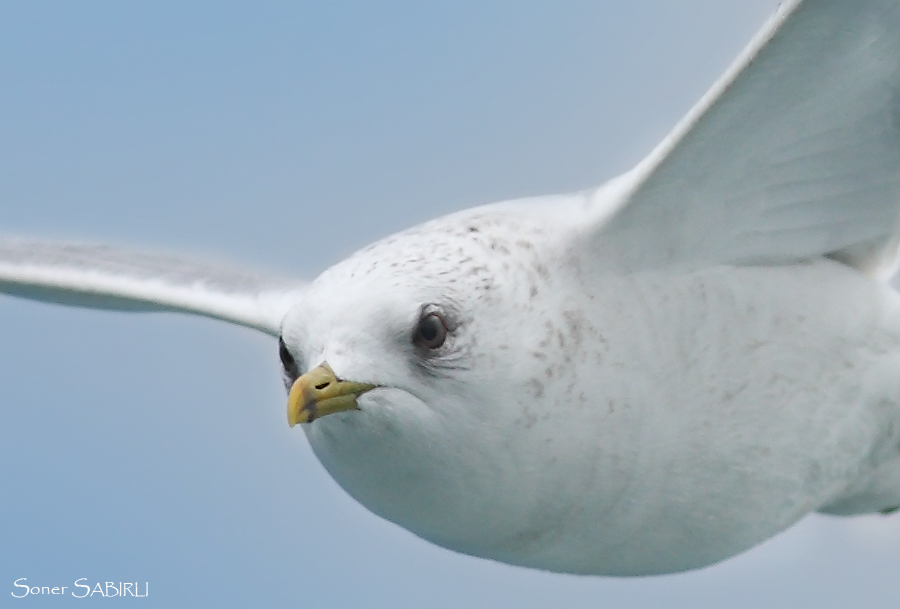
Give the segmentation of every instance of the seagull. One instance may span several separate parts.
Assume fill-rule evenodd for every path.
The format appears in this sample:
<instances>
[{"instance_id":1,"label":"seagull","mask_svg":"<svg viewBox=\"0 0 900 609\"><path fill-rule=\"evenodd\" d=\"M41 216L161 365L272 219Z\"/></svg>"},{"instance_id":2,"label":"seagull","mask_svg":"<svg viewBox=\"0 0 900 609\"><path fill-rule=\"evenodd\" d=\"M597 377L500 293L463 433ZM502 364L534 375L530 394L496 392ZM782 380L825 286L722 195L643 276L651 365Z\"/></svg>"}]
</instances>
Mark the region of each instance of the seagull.
<instances>
[{"instance_id":1,"label":"seagull","mask_svg":"<svg viewBox=\"0 0 900 609\"><path fill-rule=\"evenodd\" d=\"M900 0L792 0L784 3L725 73L655 149L633 169L589 191L496 203L445 216L376 242L323 272L310 283L164 255L132 252L106 246L0 238L0 292L23 298L111 310L179 312L206 316L260 330L276 339L287 394L287 422L302 429L320 462L343 488L371 511L446 549L512 564L566 573L624 576L670 573L703 567L742 552L787 528L812 511L841 515L890 512L900 507L900 295L890 287L900 251Z\"/></svg>"}]
</instances>

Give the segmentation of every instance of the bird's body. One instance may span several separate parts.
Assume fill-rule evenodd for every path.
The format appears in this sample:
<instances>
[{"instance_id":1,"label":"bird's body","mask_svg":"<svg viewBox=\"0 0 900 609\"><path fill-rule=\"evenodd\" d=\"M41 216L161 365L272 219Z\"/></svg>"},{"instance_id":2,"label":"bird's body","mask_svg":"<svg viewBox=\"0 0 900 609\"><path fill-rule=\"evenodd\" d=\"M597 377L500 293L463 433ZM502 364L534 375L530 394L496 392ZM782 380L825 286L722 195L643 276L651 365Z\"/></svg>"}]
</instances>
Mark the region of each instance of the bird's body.
<instances>
[{"instance_id":1,"label":"bird's body","mask_svg":"<svg viewBox=\"0 0 900 609\"><path fill-rule=\"evenodd\" d=\"M288 421L301 424L322 464L347 491L372 511L447 548L520 565L583 574L640 575L698 568L750 548L815 510L844 514L888 511L900 505L900 297L886 282L896 267L900 245L900 3L893 0L793 0L785 4L714 87L656 149L633 170L593 191L485 206L436 220L379 242L329 269L307 287L292 281L257 281L241 273L105 249L0 241L0 290L25 297L109 308L193 312L253 327L277 337L289 395Z\"/></svg>"},{"instance_id":2,"label":"bird's body","mask_svg":"<svg viewBox=\"0 0 900 609\"><path fill-rule=\"evenodd\" d=\"M385 287L385 309L393 299L452 302L463 311L480 310L479 316L461 320L454 334L467 353L422 374L456 386L435 391L415 377L359 397L361 411L335 414L306 427L311 446L333 477L354 497L380 515L442 546L507 562L567 572L630 575L676 571L709 564L761 542L809 512L827 508L846 513L878 511L900 504L900 297L891 288L829 259L786 266L722 266L681 273L652 271L624 275L596 269L570 245L576 235L540 211L569 205L571 220L586 198L492 206L438 220L375 245L330 270L312 285L296 314L330 327L380 327L361 313L380 315L379 307L360 309L355 295L336 306L333 289L363 277ZM314 342L286 331L285 340L310 361L325 360L347 377L381 381L398 363L361 355L385 341L381 335L317 336ZM422 272L453 279L436 286L420 285ZM304 327L304 320L288 316L286 327ZM490 392L471 392L485 378ZM480 360L478 369L453 363Z\"/></svg>"}]
</instances>

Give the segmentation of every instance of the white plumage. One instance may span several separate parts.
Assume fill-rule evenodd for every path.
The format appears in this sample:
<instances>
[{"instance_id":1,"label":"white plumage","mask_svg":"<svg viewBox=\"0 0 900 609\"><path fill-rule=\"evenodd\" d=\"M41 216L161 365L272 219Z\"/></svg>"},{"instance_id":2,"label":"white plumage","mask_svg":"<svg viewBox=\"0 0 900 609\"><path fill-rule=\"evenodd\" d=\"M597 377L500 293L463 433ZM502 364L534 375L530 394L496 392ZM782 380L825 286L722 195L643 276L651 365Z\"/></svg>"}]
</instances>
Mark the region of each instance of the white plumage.
<instances>
[{"instance_id":1,"label":"white plumage","mask_svg":"<svg viewBox=\"0 0 900 609\"><path fill-rule=\"evenodd\" d=\"M886 0L805 0L786 3L724 76L659 146L637 168L591 192L485 206L424 224L362 250L308 284L104 248L5 240L0 243L0 290L19 296L102 308L187 311L282 334L289 380L326 362L339 378L379 386L359 396L359 409L320 418L303 427L320 460L339 483L369 509L440 545L516 564L576 573L637 574L677 571L706 565L755 545L814 510L845 514L890 510L900 503L900 298L885 282L895 268L900 230L900 3ZM426 314L440 315L447 340L426 349L416 342L417 325Z\"/></svg>"}]
</instances>

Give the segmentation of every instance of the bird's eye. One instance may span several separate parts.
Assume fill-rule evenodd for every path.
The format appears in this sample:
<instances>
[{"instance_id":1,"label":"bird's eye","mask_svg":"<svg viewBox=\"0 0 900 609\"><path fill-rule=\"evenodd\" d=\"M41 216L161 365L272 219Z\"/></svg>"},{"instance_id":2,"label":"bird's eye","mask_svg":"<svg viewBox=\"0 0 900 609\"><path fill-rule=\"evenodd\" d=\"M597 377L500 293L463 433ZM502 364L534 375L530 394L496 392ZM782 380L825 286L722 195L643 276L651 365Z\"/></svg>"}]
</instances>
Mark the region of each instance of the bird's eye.
<instances>
[{"instance_id":1,"label":"bird's eye","mask_svg":"<svg viewBox=\"0 0 900 609\"><path fill-rule=\"evenodd\" d=\"M447 329L444 319L438 314L433 312L425 315L419 321L414 339L415 344L432 350L441 347L446 339Z\"/></svg>"},{"instance_id":2,"label":"bird's eye","mask_svg":"<svg viewBox=\"0 0 900 609\"><path fill-rule=\"evenodd\" d=\"M279 337L279 356L283 366L283 370L286 380L292 384L299 376L299 369L296 361L287 348L282 337Z\"/></svg>"}]
</instances>

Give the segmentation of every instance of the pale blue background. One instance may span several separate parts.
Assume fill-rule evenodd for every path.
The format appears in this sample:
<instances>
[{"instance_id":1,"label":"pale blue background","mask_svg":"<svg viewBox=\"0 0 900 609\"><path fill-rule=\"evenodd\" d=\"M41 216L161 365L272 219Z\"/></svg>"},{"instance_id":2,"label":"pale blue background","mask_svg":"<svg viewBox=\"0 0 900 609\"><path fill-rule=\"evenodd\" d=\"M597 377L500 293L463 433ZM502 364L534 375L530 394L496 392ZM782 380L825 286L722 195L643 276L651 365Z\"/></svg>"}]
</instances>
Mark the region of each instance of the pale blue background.
<instances>
[{"instance_id":1,"label":"pale blue background","mask_svg":"<svg viewBox=\"0 0 900 609\"><path fill-rule=\"evenodd\" d=\"M595 184L638 161L710 84L774 8L775 0L611 0L604 2L309 3L3 2L0 6L0 232L104 241L234 260L309 277L375 238L446 212L504 198L577 189ZM299 429L287 429L274 340L212 321L174 316L97 313L0 298L0 607L122 604L159 607L780 607L896 607L900 566L900 518L809 519L788 533L727 563L692 574L633 580L568 577L509 567L436 548L368 513L336 486L317 463ZM71 585L75 579L149 581L151 596L144 600L11 599L12 581L23 576L33 585Z\"/></svg>"}]
</instances>

